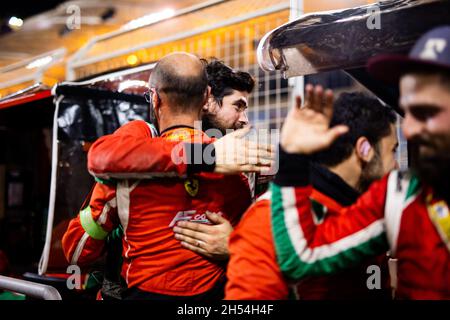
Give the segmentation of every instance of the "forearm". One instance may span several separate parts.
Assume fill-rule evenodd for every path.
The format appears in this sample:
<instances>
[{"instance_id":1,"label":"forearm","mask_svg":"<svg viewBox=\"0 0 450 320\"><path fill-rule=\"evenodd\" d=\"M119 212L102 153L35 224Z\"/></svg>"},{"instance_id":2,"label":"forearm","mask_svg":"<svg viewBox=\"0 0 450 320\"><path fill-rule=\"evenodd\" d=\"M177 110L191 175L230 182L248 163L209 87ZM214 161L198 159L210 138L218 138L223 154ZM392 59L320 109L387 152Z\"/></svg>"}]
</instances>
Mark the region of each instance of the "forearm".
<instances>
[{"instance_id":1,"label":"forearm","mask_svg":"<svg viewBox=\"0 0 450 320\"><path fill-rule=\"evenodd\" d=\"M87 203L74 219L71 220L62 240L62 245L65 256L67 260L70 264L78 264L82 265L91 263L98 259L102 254L107 236L119 225L117 213L117 204L115 192L115 187L110 186L97 183L87 198Z\"/></svg>"},{"instance_id":2,"label":"forearm","mask_svg":"<svg viewBox=\"0 0 450 320\"><path fill-rule=\"evenodd\" d=\"M228 280L226 288L226 299L231 300L280 300L288 298L288 285L283 276L278 265L274 250L274 246L271 233L269 204L267 200L267 204L259 202L252 206L246 213L235 231L231 235L229 247L230 255L230 259L227 269L227 276Z\"/></svg>"},{"instance_id":3,"label":"forearm","mask_svg":"<svg viewBox=\"0 0 450 320\"><path fill-rule=\"evenodd\" d=\"M84 230L79 217L72 219L62 239L62 245L63 251L68 263L78 265L86 265L95 262L102 254L104 246L104 240L96 239L93 238Z\"/></svg>"},{"instance_id":4,"label":"forearm","mask_svg":"<svg viewBox=\"0 0 450 320\"><path fill-rule=\"evenodd\" d=\"M192 143L169 141L163 138L154 137L140 128L140 131L120 130L114 134L102 137L95 142L90 149L88 156L88 170L95 177L103 179L153 178L164 177L183 177L189 174L200 172L214 172L215 162L214 146L208 144ZM207 148L210 156L206 158L204 155Z\"/></svg>"},{"instance_id":5,"label":"forearm","mask_svg":"<svg viewBox=\"0 0 450 320\"><path fill-rule=\"evenodd\" d=\"M168 176L184 176L187 172L187 166L184 160L177 164L172 161L172 150L176 147L176 143L159 138L140 139L132 136L111 135L102 137L93 144L88 155L88 169L90 173L96 177L106 179L114 178L118 179L127 178L136 178L137 176L150 178L158 175L158 173L164 173Z\"/></svg>"}]
</instances>

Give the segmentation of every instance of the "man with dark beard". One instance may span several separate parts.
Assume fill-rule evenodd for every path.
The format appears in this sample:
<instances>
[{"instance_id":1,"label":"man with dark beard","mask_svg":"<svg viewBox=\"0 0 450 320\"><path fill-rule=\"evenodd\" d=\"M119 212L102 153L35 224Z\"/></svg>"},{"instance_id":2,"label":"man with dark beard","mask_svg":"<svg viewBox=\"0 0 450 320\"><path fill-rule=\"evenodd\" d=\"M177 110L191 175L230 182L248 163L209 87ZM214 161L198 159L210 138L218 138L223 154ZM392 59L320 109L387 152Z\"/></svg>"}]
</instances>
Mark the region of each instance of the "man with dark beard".
<instances>
[{"instance_id":1,"label":"man with dark beard","mask_svg":"<svg viewBox=\"0 0 450 320\"><path fill-rule=\"evenodd\" d=\"M237 130L249 124L246 112L248 105L248 98L255 86L255 82L251 75L247 72L234 70L220 61L213 59L207 64L206 68L208 79L208 84L211 89L211 94L207 103L203 108L202 124L204 132L210 129L216 129L221 130L222 134L226 134L226 130Z\"/></svg>"},{"instance_id":2,"label":"man with dark beard","mask_svg":"<svg viewBox=\"0 0 450 320\"><path fill-rule=\"evenodd\" d=\"M372 182L379 179L392 170L398 167L395 155L398 145L398 140L396 132L396 115L389 107L385 107L375 98L370 97L362 93L342 93L334 104L334 113L330 125L333 126L341 124L347 125L350 129L348 133L337 140L330 148L315 155L315 162L325 167L343 180L358 193L362 193L366 191Z\"/></svg>"},{"instance_id":3,"label":"man with dark beard","mask_svg":"<svg viewBox=\"0 0 450 320\"><path fill-rule=\"evenodd\" d=\"M436 195L443 198L448 203L450 203L450 137L448 133L450 129L450 112L444 108L445 104L450 105L449 96L445 97L441 94L435 94L440 89L450 88L450 76L443 73L435 73L428 71L424 68L418 68L403 77L401 82L402 96L401 102L404 107L409 107L411 111L411 115L408 113L404 121L404 133L411 147L411 151L412 165L421 181L432 186Z\"/></svg>"},{"instance_id":4,"label":"man with dark beard","mask_svg":"<svg viewBox=\"0 0 450 320\"><path fill-rule=\"evenodd\" d=\"M243 128L249 124L246 112L248 105L248 99L253 90L255 85L255 81L249 73L243 71L235 70L218 60L213 59L207 63L206 68L208 82L211 92L208 102L204 106L202 110L202 128L208 134L215 134L219 132L223 135L227 134L227 130L237 130ZM175 238L179 240L184 247L197 253L216 260L225 260L229 258L228 245L229 237L233 229L230 223L218 215L208 214L212 225L203 225L186 221L187 222L181 222L174 228ZM256 189L262 187L264 176L258 176L253 173L246 173L251 185L253 196L260 191ZM195 245L199 240L206 244L201 248Z\"/></svg>"},{"instance_id":5,"label":"man with dark beard","mask_svg":"<svg viewBox=\"0 0 450 320\"><path fill-rule=\"evenodd\" d=\"M308 278L291 286L284 280L275 258L275 250L270 221L270 192L261 197L247 211L230 240L231 257L227 273L228 280L226 299L286 299L290 289L297 299L311 300L328 299L385 299L390 297L389 288L387 259L386 252L375 258L368 259L356 267L332 276ZM353 204L361 193L365 191L371 183L397 167L395 155L398 144L395 125L397 116L388 108L384 106L376 99L361 93L343 93L334 104L334 110L331 125L343 124L349 126L349 132L343 136L331 147L315 156L315 163L310 170L313 189L309 200L314 204L314 218L319 224L331 208L336 209ZM379 266L381 273L381 290L369 290L366 285L367 276L366 269L372 265ZM311 97L312 85L307 85L307 95Z\"/></svg>"},{"instance_id":6,"label":"man with dark beard","mask_svg":"<svg viewBox=\"0 0 450 320\"><path fill-rule=\"evenodd\" d=\"M315 104L302 109L295 108L288 115L281 134L280 168L272 188L272 224L276 240L278 261L284 276L293 281L298 281L308 275L329 274L349 267L366 257L382 253L387 250L398 259L397 299L450 299L450 216L449 207L450 99L450 26L444 26L432 30L420 38L408 56L394 55L381 56L369 61L369 72L379 79L391 82L397 80L400 84L400 105L406 114L402 127L405 136L413 146L413 166L409 172L393 171L381 180L373 184L368 191L359 198L355 205L337 211L332 218L325 218L320 225L315 225L311 218L311 205L308 199L311 192L308 174L311 155L327 148L340 136L347 132L348 128L341 125L329 127L333 106L327 102L331 93L316 92Z\"/></svg>"}]
</instances>

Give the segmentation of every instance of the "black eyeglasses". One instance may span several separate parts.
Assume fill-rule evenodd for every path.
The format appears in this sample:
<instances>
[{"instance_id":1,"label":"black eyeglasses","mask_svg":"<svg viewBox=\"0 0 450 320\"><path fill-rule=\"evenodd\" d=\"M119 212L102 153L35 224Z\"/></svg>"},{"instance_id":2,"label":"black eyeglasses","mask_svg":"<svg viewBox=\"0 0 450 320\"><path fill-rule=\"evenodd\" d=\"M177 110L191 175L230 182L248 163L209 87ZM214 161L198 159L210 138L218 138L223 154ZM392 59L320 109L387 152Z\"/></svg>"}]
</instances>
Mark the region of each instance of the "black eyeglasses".
<instances>
[{"instance_id":1,"label":"black eyeglasses","mask_svg":"<svg viewBox=\"0 0 450 320\"><path fill-rule=\"evenodd\" d=\"M155 93L159 101L160 99L160 97L156 89L156 88L153 87L144 93L144 97L147 103L151 103L152 101L152 95Z\"/></svg>"},{"instance_id":2,"label":"black eyeglasses","mask_svg":"<svg viewBox=\"0 0 450 320\"><path fill-rule=\"evenodd\" d=\"M150 103L151 101L151 91L149 91L151 90L147 91L144 93L144 97L147 103Z\"/></svg>"}]
</instances>

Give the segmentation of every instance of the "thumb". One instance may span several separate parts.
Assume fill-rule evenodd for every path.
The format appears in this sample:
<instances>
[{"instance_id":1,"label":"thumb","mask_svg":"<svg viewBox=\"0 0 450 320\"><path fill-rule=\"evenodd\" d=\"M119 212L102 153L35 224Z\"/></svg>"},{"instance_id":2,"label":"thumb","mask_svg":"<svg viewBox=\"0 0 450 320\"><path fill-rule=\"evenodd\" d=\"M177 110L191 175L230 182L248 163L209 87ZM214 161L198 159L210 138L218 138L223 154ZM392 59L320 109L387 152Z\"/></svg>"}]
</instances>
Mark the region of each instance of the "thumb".
<instances>
[{"instance_id":1,"label":"thumb","mask_svg":"<svg viewBox=\"0 0 450 320\"><path fill-rule=\"evenodd\" d=\"M236 131L232 133L233 136L237 138L242 138L250 132L251 128L251 126L245 126L244 128L236 130Z\"/></svg>"},{"instance_id":2,"label":"thumb","mask_svg":"<svg viewBox=\"0 0 450 320\"><path fill-rule=\"evenodd\" d=\"M227 222L227 220L220 215L219 214L210 212L206 212L206 215L209 220L215 225L221 224L225 222Z\"/></svg>"},{"instance_id":3,"label":"thumb","mask_svg":"<svg viewBox=\"0 0 450 320\"><path fill-rule=\"evenodd\" d=\"M338 138L349 131L349 130L348 126L344 125L338 125L328 130L327 134L326 132L326 137L329 142L332 143Z\"/></svg>"}]
</instances>

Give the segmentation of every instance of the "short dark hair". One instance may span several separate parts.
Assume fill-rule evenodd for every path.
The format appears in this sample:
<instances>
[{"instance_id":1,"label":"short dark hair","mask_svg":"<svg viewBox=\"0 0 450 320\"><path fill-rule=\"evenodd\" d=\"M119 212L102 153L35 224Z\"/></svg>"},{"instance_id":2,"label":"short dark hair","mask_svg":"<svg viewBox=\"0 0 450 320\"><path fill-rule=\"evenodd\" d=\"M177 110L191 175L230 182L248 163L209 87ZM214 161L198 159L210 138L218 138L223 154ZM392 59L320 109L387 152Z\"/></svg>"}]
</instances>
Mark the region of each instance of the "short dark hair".
<instances>
[{"instance_id":1,"label":"short dark hair","mask_svg":"<svg viewBox=\"0 0 450 320\"><path fill-rule=\"evenodd\" d=\"M349 158L354 149L357 140L363 136L367 138L371 145L377 148L379 141L391 133L391 124L395 124L396 120L396 115L390 108L385 106L377 99L362 93L344 93L334 102L334 110L332 119L330 123L330 127L342 124L349 126L349 132L337 139L328 149L318 153L314 157L316 162L328 166L334 166Z\"/></svg>"},{"instance_id":2,"label":"short dark hair","mask_svg":"<svg viewBox=\"0 0 450 320\"><path fill-rule=\"evenodd\" d=\"M231 94L233 90L242 91L250 93L253 91L255 85L255 81L251 75L247 72L234 70L228 66L222 61L213 58L208 63L207 61L206 69L208 80L208 84L211 88L211 94L220 105L224 97Z\"/></svg>"},{"instance_id":3,"label":"short dark hair","mask_svg":"<svg viewBox=\"0 0 450 320\"><path fill-rule=\"evenodd\" d=\"M200 63L202 67L197 74L187 76L179 74L173 65L157 63L152 71L151 78L151 86L154 86L158 93L164 93L169 101L171 107L180 112L190 111L203 105L207 88L207 79L206 70L204 64Z\"/></svg>"}]
</instances>

